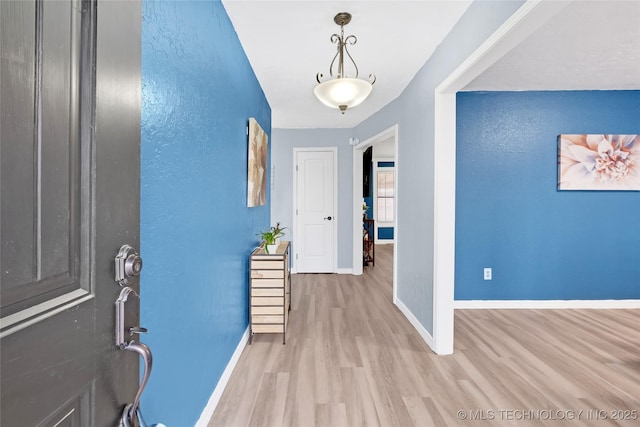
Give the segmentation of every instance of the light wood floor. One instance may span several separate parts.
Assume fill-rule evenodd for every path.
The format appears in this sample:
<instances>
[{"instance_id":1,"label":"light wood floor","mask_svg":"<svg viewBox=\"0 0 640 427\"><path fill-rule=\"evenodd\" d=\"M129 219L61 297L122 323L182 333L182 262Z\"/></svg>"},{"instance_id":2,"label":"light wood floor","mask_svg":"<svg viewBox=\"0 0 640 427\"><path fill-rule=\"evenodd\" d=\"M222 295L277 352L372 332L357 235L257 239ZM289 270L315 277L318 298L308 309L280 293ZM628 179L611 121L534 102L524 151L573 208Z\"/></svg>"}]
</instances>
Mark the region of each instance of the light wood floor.
<instances>
[{"instance_id":1,"label":"light wood floor","mask_svg":"<svg viewBox=\"0 0 640 427\"><path fill-rule=\"evenodd\" d=\"M292 306L286 346L282 344L282 335L256 335L252 345L247 345L208 426L450 426L455 425L478 426L640 426L640 310L455 310L455 351L451 356L436 356L392 303L392 245L376 246L376 267L366 267L363 276L307 274L293 275Z\"/></svg>"}]
</instances>

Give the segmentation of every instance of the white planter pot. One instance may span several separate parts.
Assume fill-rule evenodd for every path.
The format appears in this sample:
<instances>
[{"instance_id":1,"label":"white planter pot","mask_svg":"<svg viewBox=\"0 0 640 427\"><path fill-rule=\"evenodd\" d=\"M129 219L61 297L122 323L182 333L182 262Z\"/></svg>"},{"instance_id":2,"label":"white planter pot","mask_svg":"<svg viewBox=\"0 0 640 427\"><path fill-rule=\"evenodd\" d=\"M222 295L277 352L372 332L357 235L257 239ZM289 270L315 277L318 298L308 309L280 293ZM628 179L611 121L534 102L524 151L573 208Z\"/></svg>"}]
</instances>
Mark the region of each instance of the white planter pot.
<instances>
[{"instance_id":1,"label":"white planter pot","mask_svg":"<svg viewBox=\"0 0 640 427\"><path fill-rule=\"evenodd\" d=\"M274 244L272 245L266 245L266 247L267 253L272 254L276 254L278 246L279 246L278 244Z\"/></svg>"}]
</instances>

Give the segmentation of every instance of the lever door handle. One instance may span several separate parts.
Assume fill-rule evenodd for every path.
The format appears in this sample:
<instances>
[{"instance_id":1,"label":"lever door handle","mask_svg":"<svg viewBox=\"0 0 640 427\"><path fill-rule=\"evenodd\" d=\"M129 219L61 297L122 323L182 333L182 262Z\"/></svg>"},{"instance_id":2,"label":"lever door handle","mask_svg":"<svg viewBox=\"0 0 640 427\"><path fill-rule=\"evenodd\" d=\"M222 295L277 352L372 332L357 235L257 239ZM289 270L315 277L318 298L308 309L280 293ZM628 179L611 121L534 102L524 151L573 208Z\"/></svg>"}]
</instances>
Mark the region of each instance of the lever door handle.
<instances>
[{"instance_id":1,"label":"lever door handle","mask_svg":"<svg viewBox=\"0 0 640 427\"><path fill-rule=\"evenodd\" d=\"M137 334L148 333L148 329L143 327L137 326L133 327L130 327L129 330L130 336L132 336L135 334Z\"/></svg>"},{"instance_id":2,"label":"lever door handle","mask_svg":"<svg viewBox=\"0 0 640 427\"><path fill-rule=\"evenodd\" d=\"M140 342L137 342L132 340L122 349L135 352L142 356L144 367L144 372L136 394L133 403L126 406L123 415L123 420L126 416L129 420L137 420L137 412L141 395L145 388L149 379L151 373L153 361L152 353L148 346Z\"/></svg>"},{"instance_id":3,"label":"lever door handle","mask_svg":"<svg viewBox=\"0 0 640 427\"><path fill-rule=\"evenodd\" d=\"M332 216L328 216L328 217L323 218L326 220L332 220Z\"/></svg>"}]
</instances>

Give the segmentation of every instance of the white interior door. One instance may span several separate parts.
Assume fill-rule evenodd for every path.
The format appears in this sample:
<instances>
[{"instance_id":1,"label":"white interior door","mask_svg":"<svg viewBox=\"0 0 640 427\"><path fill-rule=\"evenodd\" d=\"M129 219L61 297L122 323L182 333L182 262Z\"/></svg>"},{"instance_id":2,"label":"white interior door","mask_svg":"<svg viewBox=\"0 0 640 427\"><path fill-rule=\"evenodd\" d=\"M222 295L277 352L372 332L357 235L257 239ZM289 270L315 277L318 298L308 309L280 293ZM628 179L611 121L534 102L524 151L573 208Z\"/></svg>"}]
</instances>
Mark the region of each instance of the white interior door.
<instances>
[{"instance_id":1,"label":"white interior door","mask_svg":"<svg viewBox=\"0 0 640 427\"><path fill-rule=\"evenodd\" d=\"M336 241L336 193L335 162L336 152L335 148L310 151L297 151L295 156L296 164L296 196L296 224L294 240L295 263L297 272L304 273L335 273Z\"/></svg>"}]
</instances>

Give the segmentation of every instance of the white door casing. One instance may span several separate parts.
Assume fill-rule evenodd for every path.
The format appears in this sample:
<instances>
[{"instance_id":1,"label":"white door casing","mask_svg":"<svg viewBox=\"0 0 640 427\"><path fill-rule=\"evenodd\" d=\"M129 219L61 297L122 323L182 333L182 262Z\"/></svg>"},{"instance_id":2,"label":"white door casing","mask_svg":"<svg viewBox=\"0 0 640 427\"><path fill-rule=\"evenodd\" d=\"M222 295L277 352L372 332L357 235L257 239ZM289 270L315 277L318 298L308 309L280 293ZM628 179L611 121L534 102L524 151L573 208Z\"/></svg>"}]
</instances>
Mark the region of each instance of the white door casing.
<instances>
[{"instance_id":1,"label":"white door casing","mask_svg":"<svg viewBox=\"0 0 640 427\"><path fill-rule=\"evenodd\" d=\"M332 273L336 271L337 212L336 189L337 179L336 175L337 151L336 147L323 148L294 149L294 242L293 246L295 271L299 273Z\"/></svg>"},{"instance_id":2,"label":"white door casing","mask_svg":"<svg viewBox=\"0 0 640 427\"><path fill-rule=\"evenodd\" d=\"M398 206L398 178L397 173L399 169L398 164L399 140L398 136L399 126L395 124L353 147L353 159L352 174L353 178L352 200L353 204L352 219L353 243L352 266L352 274L357 275L361 275L363 271L362 258L362 253L363 249L362 238L363 219L362 215L363 185L363 164L362 157L364 150L370 146L383 141L393 138L395 142L395 150L394 159L396 171L396 184L395 193L396 199L394 216L396 220L394 228L394 242L398 245L399 239L399 226L397 206ZM397 246L395 246L393 258L393 293L394 303L396 303L397 297Z\"/></svg>"},{"instance_id":3,"label":"white door casing","mask_svg":"<svg viewBox=\"0 0 640 427\"><path fill-rule=\"evenodd\" d=\"M452 354L454 346L455 229L456 161L456 93L501 58L505 54L563 9L571 2L551 2L539 0L528 0L487 39L435 89L434 168L434 232L433 311L433 351L440 355Z\"/></svg>"}]
</instances>

